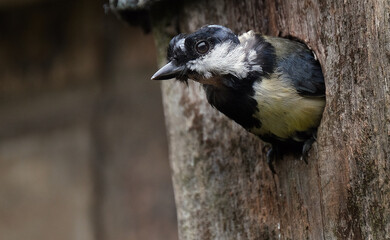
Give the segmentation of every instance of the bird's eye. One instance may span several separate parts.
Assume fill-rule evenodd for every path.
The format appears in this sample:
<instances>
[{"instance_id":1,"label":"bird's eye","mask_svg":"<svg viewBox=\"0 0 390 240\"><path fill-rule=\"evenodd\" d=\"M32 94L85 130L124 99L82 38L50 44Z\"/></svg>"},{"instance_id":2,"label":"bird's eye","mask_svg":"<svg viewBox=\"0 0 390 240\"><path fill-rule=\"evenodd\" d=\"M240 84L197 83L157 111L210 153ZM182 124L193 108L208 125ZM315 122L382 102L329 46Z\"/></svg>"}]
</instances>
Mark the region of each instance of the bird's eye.
<instances>
[{"instance_id":1,"label":"bird's eye","mask_svg":"<svg viewBox=\"0 0 390 240\"><path fill-rule=\"evenodd\" d=\"M209 43L205 41L201 41L197 43L195 47L196 51L200 54L204 54L208 52L209 50Z\"/></svg>"}]
</instances>

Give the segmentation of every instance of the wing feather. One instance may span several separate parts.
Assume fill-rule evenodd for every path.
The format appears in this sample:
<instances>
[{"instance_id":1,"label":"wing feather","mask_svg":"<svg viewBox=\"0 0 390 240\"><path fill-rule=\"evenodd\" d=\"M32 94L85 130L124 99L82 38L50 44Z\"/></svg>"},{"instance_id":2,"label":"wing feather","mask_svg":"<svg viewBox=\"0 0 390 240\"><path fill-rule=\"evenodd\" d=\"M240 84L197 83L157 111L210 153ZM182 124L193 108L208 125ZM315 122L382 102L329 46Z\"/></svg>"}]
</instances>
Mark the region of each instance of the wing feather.
<instances>
[{"instance_id":1,"label":"wing feather","mask_svg":"<svg viewBox=\"0 0 390 240\"><path fill-rule=\"evenodd\" d=\"M290 40L288 39L272 37L265 37L266 41L270 43L275 49L276 56L277 58L275 71L279 72L285 77L289 78L299 94L303 96L320 97L325 97L325 85L322 70L320 64L316 59L312 51L303 44L299 42Z\"/></svg>"}]
</instances>

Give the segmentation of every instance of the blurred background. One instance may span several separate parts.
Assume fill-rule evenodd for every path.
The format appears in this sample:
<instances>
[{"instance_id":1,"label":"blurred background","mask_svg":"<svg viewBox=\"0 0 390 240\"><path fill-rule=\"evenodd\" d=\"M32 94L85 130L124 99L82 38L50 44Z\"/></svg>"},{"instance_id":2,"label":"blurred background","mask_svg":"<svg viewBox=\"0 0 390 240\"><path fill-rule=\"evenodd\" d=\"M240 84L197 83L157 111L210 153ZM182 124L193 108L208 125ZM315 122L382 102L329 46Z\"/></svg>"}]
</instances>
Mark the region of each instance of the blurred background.
<instances>
[{"instance_id":1,"label":"blurred background","mask_svg":"<svg viewBox=\"0 0 390 240\"><path fill-rule=\"evenodd\" d=\"M164 122L159 84L149 80L156 69L156 53L152 36L144 34L140 28L131 27L120 21L112 14L104 14L103 1L89 0L0 0L0 240L68 240L177 239L176 217L168 157Z\"/></svg>"}]
</instances>

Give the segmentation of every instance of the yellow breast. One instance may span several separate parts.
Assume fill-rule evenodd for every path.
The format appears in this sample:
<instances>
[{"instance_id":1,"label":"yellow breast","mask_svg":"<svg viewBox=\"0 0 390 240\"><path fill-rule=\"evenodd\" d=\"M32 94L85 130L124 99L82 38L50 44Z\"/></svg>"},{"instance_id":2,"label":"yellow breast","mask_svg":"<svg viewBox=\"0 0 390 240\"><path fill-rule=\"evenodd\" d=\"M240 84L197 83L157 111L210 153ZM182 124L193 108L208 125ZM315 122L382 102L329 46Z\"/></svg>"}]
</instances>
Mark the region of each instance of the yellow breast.
<instances>
[{"instance_id":1,"label":"yellow breast","mask_svg":"<svg viewBox=\"0 0 390 240\"><path fill-rule=\"evenodd\" d=\"M255 95L252 97L257 101L259 111L255 112L255 117L259 119L262 124L260 128L253 128L249 130L256 135L265 135L272 134L282 139L294 138L295 132L304 132L310 129L315 128L319 125L326 99L317 97L306 97L300 96L292 85L286 80L281 78L281 76L276 73L254 85Z\"/></svg>"}]
</instances>

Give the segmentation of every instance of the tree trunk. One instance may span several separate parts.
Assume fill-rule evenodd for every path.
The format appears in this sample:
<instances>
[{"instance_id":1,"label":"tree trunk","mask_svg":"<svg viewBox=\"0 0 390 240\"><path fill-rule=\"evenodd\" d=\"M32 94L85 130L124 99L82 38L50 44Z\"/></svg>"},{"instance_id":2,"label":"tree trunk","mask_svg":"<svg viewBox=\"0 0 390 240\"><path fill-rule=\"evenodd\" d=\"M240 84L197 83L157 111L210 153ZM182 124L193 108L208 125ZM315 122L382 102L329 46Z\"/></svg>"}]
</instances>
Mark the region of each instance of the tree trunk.
<instances>
[{"instance_id":1,"label":"tree trunk","mask_svg":"<svg viewBox=\"0 0 390 240\"><path fill-rule=\"evenodd\" d=\"M322 65L326 83L326 106L318 133L318 138L309 153L308 166L296 156L288 155L275 163L277 174L273 176L266 163L263 143L209 105L199 84L190 81L188 87L175 81L165 81L162 85L165 113L170 145L170 156L178 215L180 239L390 239L390 187L389 183L390 101L389 87L390 69L390 3L386 0L296 0L258 1L219 0L215 1L183 1L174 6L168 2L157 3L151 8L153 29L162 64L169 39L179 32L192 32L206 24L223 24L239 34L252 29L268 35L281 36L292 36L304 41L315 51Z\"/></svg>"}]
</instances>

